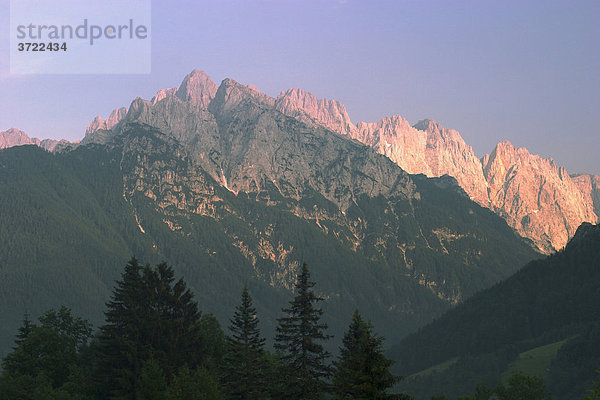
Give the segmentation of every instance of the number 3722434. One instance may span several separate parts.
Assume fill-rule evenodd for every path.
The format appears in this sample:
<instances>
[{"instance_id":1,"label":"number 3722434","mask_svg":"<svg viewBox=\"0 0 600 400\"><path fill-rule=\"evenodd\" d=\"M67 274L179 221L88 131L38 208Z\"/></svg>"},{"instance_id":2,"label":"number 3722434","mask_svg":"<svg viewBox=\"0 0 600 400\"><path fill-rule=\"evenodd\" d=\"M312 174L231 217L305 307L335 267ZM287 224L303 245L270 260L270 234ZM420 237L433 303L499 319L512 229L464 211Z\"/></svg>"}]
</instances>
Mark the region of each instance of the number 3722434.
<instances>
[{"instance_id":1,"label":"number 3722434","mask_svg":"<svg viewBox=\"0 0 600 400\"><path fill-rule=\"evenodd\" d=\"M42 43L32 42L33 43L25 42L18 42L17 47L18 51L38 51L36 52L43 51L67 51L67 46L66 42L61 43L55 42Z\"/></svg>"}]
</instances>

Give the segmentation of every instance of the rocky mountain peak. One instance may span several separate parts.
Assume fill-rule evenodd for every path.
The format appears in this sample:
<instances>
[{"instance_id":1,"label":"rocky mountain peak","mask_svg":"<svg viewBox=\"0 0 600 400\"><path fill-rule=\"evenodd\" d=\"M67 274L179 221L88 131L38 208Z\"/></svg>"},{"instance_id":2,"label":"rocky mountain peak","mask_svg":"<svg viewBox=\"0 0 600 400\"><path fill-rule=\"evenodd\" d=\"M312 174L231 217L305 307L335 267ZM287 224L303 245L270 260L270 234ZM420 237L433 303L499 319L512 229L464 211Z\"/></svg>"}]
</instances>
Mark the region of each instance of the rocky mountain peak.
<instances>
[{"instance_id":1,"label":"rocky mountain peak","mask_svg":"<svg viewBox=\"0 0 600 400\"><path fill-rule=\"evenodd\" d=\"M432 132L440 129L440 125L438 125L436 121L431 119L423 119L412 126L416 129L427 132Z\"/></svg>"},{"instance_id":2,"label":"rocky mountain peak","mask_svg":"<svg viewBox=\"0 0 600 400\"><path fill-rule=\"evenodd\" d=\"M578 178L579 185L569 176L565 168L557 166L552 159L530 154L527 149L516 147L508 141L499 142L491 153L479 159L465 142L459 132L445 127L431 119L423 119L412 126L399 115L384 118L375 123L359 122L354 127L343 104L335 100L319 99L312 94L300 89L290 89L281 93L276 100L275 107L283 113L306 122L315 123L341 134L348 135L385 155L410 174L424 174L430 177L438 177L446 174L454 177L472 200L491 209L506 219L508 224L524 236L532 239L538 249L544 252L551 252L563 247L583 221L595 222L599 206L593 207L594 186L583 178Z\"/></svg>"},{"instance_id":3,"label":"rocky mountain peak","mask_svg":"<svg viewBox=\"0 0 600 400\"><path fill-rule=\"evenodd\" d=\"M207 108L213 98L214 98L218 88L214 81L203 71L195 69L185 77L175 94L179 98L184 101L187 101L201 108ZM166 95L168 93L158 93Z\"/></svg>"},{"instance_id":4,"label":"rocky mountain peak","mask_svg":"<svg viewBox=\"0 0 600 400\"><path fill-rule=\"evenodd\" d=\"M128 111L126 107L122 107L120 108L114 109L106 120L99 116L96 116L86 129L85 135L87 136L92 134L99 130L109 130L111 129L126 116Z\"/></svg>"},{"instance_id":5,"label":"rocky mountain peak","mask_svg":"<svg viewBox=\"0 0 600 400\"><path fill-rule=\"evenodd\" d=\"M597 222L590 195L585 196L563 167L558 167L552 159L530 154L526 148L517 148L508 141L503 141L498 144L489 156L483 159L483 169L488 185L488 190L492 210L504 216L508 223L522 235L531 238L540 250L547 253L563 248L582 222Z\"/></svg>"},{"instance_id":6,"label":"rocky mountain peak","mask_svg":"<svg viewBox=\"0 0 600 400\"><path fill-rule=\"evenodd\" d=\"M432 144L436 144L434 138L442 140L448 143L454 143L461 147L466 147L470 148L464 141L462 137L459 132L453 129L447 128L443 126L435 121L431 119L425 119L412 126L416 129L424 131L428 133L429 143Z\"/></svg>"},{"instance_id":7,"label":"rocky mountain peak","mask_svg":"<svg viewBox=\"0 0 600 400\"><path fill-rule=\"evenodd\" d=\"M577 175L572 175L572 179L584 196L587 202L591 202L593 205L595 214L600 218L600 175L582 174L575 174Z\"/></svg>"},{"instance_id":8,"label":"rocky mountain peak","mask_svg":"<svg viewBox=\"0 0 600 400\"><path fill-rule=\"evenodd\" d=\"M47 139L41 140L37 138L28 136L24 131L15 128L11 128L6 131L0 133L0 149L8 148L16 146L27 145L36 145L50 152L61 149L70 144L70 142L63 139L59 140L51 139Z\"/></svg>"},{"instance_id":9,"label":"rocky mountain peak","mask_svg":"<svg viewBox=\"0 0 600 400\"><path fill-rule=\"evenodd\" d=\"M130 121L138 120L141 114L148 113L152 107L152 103L139 97L133 100L126 115L126 119Z\"/></svg>"},{"instance_id":10,"label":"rocky mountain peak","mask_svg":"<svg viewBox=\"0 0 600 400\"><path fill-rule=\"evenodd\" d=\"M33 144L39 145L40 141L36 138L30 138L25 132L20 130L16 128L9 128L9 129L0 133L0 149L8 148L15 146Z\"/></svg>"},{"instance_id":11,"label":"rocky mountain peak","mask_svg":"<svg viewBox=\"0 0 600 400\"><path fill-rule=\"evenodd\" d=\"M178 89L179 88L169 88L167 89L160 89L152 99L151 102L154 105L161 101L162 100L170 96L174 96Z\"/></svg>"},{"instance_id":12,"label":"rocky mountain peak","mask_svg":"<svg viewBox=\"0 0 600 400\"><path fill-rule=\"evenodd\" d=\"M335 132L346 134L351 133L355 128L351 121L344 105L340 102L336 100L324 99L318 99L311 93L297 88L293 88L280 93L275 102L275 108L279 111L287 115L297 117L301 114L305 114L316 121L321 125Z\"/></svg>"},{"instance_id":13,"label":"rocky mountain peak","mask_svg":"<svg viewBox=\"0 0 600 400\"><path fill-rule=\"evenodd\" d=\"M247 86L229 78L225 78L222 82L217 91L209 109L215 114L232 109L243 102L248 101L261 103L273 108L275 100L271 97L259 91L256 87L251 85Z\"/></svg>"},{"instance_id":14,"label":"rocky mountain peak","mask_svg":"<svg viewBox=\"0 0 600 400\"><path fill-rule=\"evenodd\" d=\"M437 177L447 174L454 177L473 200L485 206L489 205L485 182L481 169L481 163L457 131L442 127L432 120L424 120L411 127L409 123L399 115L384 118L376 123L362 122L353 125L343 104L337 100L319 99L312 94L300 89L290 89L281 93L275 101L275 107L283 113L306 122L315 123L340 134L347 135L375 149L380 153L385 155L410 174L424 174L430 177Z\"/></svg>"},{"instance_id":15,"label":"rocky mountain peak","mask_svg":"<svg viewBox=\"0 0 600 400\"><path fill-rule=\"evenodd\" d=\"M7 130L2 133L4 133L12 135L27 136L25 133L25 132L13 127L12 127Z\"/></svg>"}]
</instances>

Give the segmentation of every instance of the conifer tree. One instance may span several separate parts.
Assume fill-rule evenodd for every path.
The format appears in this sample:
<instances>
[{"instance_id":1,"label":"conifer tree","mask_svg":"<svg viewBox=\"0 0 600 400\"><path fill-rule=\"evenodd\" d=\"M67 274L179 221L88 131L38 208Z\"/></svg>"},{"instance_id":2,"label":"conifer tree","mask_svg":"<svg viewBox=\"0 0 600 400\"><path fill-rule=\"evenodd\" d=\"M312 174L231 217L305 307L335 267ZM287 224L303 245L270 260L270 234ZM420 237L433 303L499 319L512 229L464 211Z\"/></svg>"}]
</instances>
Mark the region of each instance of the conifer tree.
<instances>
[{"instance_id":1,"label":"conifer tree","mask_svg":"<svg viewBox=\"0 0 600 400\"><path fill-rule=\"evenodd\" d=\"M283 352L282 359L288 367L286 378L287 388L286 399L318 399L327 389L326 379L330 376L330 370L326 363L330 355L324 349L321 343L332 336L325 333L327 325L320 321L323 311L315 305L324 299L317 296L312 289L316 284L310 280L310 275L305 262L298 277L295 289L297 294L288 307L283 309L286 316L278 319L278 323L275 348Z\"/></svg>"},{"instance_id":2,"label":"conifer tree","mask_svg":"<svg viewBox=\"0 0 600 400\"><path fill-rule=\"evenodd\" d=\"M16 336L15 343L17 346L23 343L23 342L29 335L32 331L35 325L33 323L30 319L30 315L27 311L24 315L22 326L18 328L18 332Z\"/></svg>"},{"instance_id":3,"label":"conifer tree","mask_svg":"<svg viewBox=\"0 0 600 400\"><path fill-rule=\"evenodd\" d=\"M382 349L383 338L373 334L371 324L363 321L358 311L355 311L350 326L343 339L343 345L340 350L340 355L338 361L334 362L333 391L336 399L345 399L350 398L355 399L386 400L408 398L402 395L387 394L387 391L400 379L391 373L389 369L394 362L384 355Z\"/></svg>"},{"instance_id":4,"label":"conifer tree","mask_svg":"<svg viewBox=\"0 0 600 400\"><path fill-rule=\"evenodd\" d=\"M256 310L253 306L251 297L246 287L244 286L241 297L241 304L237 306L229 328L232 336L228 338L228 354L226 358L225 376L224 381L229 393L228 398L248 400L253 399L261 400L266 398L265 364L263 354L264 339L260 335Z\"/></svg>"},{"instance_id":5,"label":"conifer tree","mask_svg":"<svg viewBox=\"0 0 600 400\"><path fill-rule=\"evenodd\" d=\"M94 376L97 397L136 398L136 388L144 365L151 359L155 359L169 381L181 366L186 365L194 368L201 363L203 349L198 328L200 314L191 294L182 278L174 283L174 272L172 268L163 263L154 268L140 265L133 257L126 266L121 279L114 290L111 299L107 304L106 324L100 328L100 333L95 347L97 360Z\"/></svg>"}]
</instances>

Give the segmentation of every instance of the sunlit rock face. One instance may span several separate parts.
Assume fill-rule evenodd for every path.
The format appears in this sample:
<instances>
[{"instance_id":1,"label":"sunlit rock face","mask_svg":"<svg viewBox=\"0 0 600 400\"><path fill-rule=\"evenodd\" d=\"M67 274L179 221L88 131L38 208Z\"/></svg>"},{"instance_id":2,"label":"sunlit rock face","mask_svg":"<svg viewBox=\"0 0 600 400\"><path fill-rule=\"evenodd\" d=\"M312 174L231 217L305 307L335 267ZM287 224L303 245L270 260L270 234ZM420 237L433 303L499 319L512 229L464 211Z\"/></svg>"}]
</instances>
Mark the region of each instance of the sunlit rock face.
<instances>
[{"instance_id":1,"label":"sunlit rock face","mask_svg":"<svg viewBox=\"0 0 600 400\"><path fill-rule=\"evenodd\" d=\"M36 145L50 152L63 148L71 143L63 139L61 140L47 139L41 140L34 137L30 137L24 132L15 128L11 128L6 131L0 132L0 149L8 148L16 146L27 145Z\"/></svg>"},{"instance_id":2,"label":"sunlit rock face","mask_svg":"<svg viewBox=\"0 0 600 400\"><path fill-rule=\"evenodd\" d=\"M489 186L491 208L506 219L508 223L522 235L531 238L541 251L548 252L563 248L582 222L596 222L597 218L590 195L584 195L564 168L556 165L553 160L530 154L525 148L516 148L509 142L500 142L491 153L483 158L484 173Z\"/></svg>"},{"instance_id":3,"label":"sunlit rock face","mask_svg":"<svg viewBox=\"0 0 600 400\"><path fill-rule=\"evenodd\" d=\"M447 175L453 176L472 200L502 216L521 235L530 239L538 250L547 253L563 248L582 222L594 222L598 220L599 201L596 178L583 176L572 179L563 168L556 166L552 160L532 155L525 149L516 149L508 142L499 143L492 153L480 160L465 142L458 131L444 127L432 120L423 120L412 126L399 115L384 118L374 123L364 122L352 123L343 104L334 100L318 99L313 95L300 89L290 89L280 94L276 101L276 108L286 114L307 122L317 124L344 135L348 135L385 155L409 173L437 177Z\"/></svg>"},{"instance_id":4,"label":"sunlit rock face","mask_svg":"<svg viewBox=\"0 0 600 400\"><path fill-rule=\"evenodd\" d=\"M11 128L6 131L0 132L0 149L9 148L15 146L34 144L35 145L39 145L40 141L36 138L31 138L24 132L15 128Z\"/></svg>"},{"instance_id":5,"label":"sunlit rock face","mask_svg":"<svg viewBox=\"0 0 600 400\"><path fill-rule=\"evenodd\" d=\"M573 180L580 190L584 196L584 198L587 202L591 201L594 207L594 211L596 215L600 218L600 176L596 175L586 174L577 174L572 176Z\"/></svg>"},{"instance_id":6,"label":"sunlit rock face","mask_svg":"<svg viewBox=\"0 0 600 400\"><path fill-rule=\"evenodd\" d=\"M113 110L109 116L105 121L101 116L96 116L92 122L87 126L85 134L90 135L99 130L109 130L125 117L127 113L127 108L124 107Z\"/></svg>"}]
</instances>

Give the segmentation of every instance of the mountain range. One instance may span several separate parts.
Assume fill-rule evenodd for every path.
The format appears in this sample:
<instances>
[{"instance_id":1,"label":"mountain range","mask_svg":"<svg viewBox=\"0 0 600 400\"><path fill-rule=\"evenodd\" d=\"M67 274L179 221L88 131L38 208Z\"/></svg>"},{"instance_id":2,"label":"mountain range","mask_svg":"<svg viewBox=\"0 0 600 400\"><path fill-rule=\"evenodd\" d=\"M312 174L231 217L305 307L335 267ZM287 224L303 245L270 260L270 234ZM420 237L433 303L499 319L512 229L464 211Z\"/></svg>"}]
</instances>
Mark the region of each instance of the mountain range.
<instances>
[{"instance_id":1,"label":"mountain range","mask_svg":"<svg viewBox=\"0 0 600 400\"><path fill-rule=\"evenodd\" d=\"M177 88L161 90L151 101L138 98L126 109L117 110L105 121L97 117L79 144L64 144L51 153L36 146L16 146L0 151L0 277L0 352L6 351L25 311L35 316L63 304L96 323L102 320L102 310L123 267L131 255L153 264L165 260L189 283L202 310L214 313L223 324L230 318L243 285L247 285L253 296L267 337L271 337L280 311L290 297L298 267L307 261L324 302L326 320L339 341L354 310L358 308L393 343L468 297L515 273L521 266L540 255L495 213L471 200L455 178L447 175L429 178L422 174L412 175L375 149L317 122L305 112L294 111L285 96L275 99L229 78L217 86L204 72L192 71Z\"/></svg>"},{"instance_id":2,"label":"mountain range","mask_svg":"<svg viewBox=\"0 0 600 400\"><path fill-rule=\"evenodd\" d=\"M62 147L71 143L63 139L64 140L45 139L41 140L37 138L31 138L24 132L15 128L11 128L6 131L0 132L0 150L6 148L24 145L36 145L48 151L55 151Z\"/></svg>"},{"instance_id":3,"label":"mountain range","mask_svg":"<svg viewBox=\"0 0 600 400\"><path fill-rule=\"evenodd\" d=\"M319 126L352 138L375 149L379 153L385 155L410 174L423 174L429 177L453 176L473 201L495 212L523 237L530 239L537 250L547 254L563 248L582 222L596 223L600 214L600 176L587 174L571 175L552 160L533 155L526 148L517 148L507 141L498 143L490 153L479 159L457 130L446 128L431 120L424 120L412 125L399 115L386 117L375 123L360 122L353 124L343 104L334 100L320 99L301 89L290 89L273 98L262 93L250 84L247 89L263 103L308 125ZM219 88L204 72L195 70L186 77L179 87L159 90L151 101L135 105L145 107L176 98L201 109L207 108ZM114 110L106 120L98 116L88 125L83 143L102 140L99 136L112 129L119 121L134 118L128 109L123 107ZM22 132L13 129L0 133L0 148L24 144L37 144L52 151L63 148L64 140L58 148L56 141L42 141L30 139Z\"/></svg>"}]
</instances>

